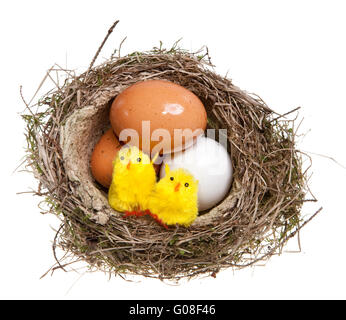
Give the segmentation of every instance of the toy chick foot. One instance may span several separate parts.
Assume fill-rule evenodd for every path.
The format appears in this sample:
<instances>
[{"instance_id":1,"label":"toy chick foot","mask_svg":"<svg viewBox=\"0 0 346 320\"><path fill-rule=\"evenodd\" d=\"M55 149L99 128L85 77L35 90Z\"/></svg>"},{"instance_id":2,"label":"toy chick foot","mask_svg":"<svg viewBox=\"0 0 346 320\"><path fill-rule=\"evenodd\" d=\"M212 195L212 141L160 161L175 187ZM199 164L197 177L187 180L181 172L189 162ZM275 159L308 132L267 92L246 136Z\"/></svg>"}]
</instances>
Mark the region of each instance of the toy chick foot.
<instances>
[{"instance_id":1,"label":"toy chick foot","mask_svg":"<svg viewBox=\"0 0 346 320\"><path fill-rule=\"evenodd\" d=\"M128 217L134 216L139 217L146 215L146 213L142 211L138 210L133 210L135 211L125 211L125 215L123 216Z\"/></svg>"},{"instance_id":2,"label":"toy chick foot","mask_svg":"<svg viewBox=\"0 0 346 320\"><path fill-rule=\"evenodd\" d=\"M168 230L168 226L160 219L159 219L157 215L152 213L148 210L143 211L139 210L135 210L133 211L125 211L124 217L126 218L129 217L141 217L147 215L151 216L151 217L166 229Z\"/></svg>"},{"instance_id":3,"label":"toy chick foot","mask_svg":"<svg viewBox=\"0 0 346 320\"><path fill-rule=\"evenodd\" d=\"M168 230L169 229L167 225L159 218L158 217L157 215L150 212L150 210L145 210L145 212L144 210L145 214L149 215L155 220L162 226L166 229Z\"/></svg>"}]
</instances>

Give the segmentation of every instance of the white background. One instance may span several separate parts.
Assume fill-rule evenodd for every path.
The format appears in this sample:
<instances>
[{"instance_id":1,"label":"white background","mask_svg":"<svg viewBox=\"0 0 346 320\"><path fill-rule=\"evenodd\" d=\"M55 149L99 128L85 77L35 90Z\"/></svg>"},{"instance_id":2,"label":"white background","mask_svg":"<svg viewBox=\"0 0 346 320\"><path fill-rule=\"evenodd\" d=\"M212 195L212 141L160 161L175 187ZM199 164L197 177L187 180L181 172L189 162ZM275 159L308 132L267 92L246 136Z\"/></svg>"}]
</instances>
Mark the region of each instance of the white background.
<instances>
[{"instance_id":1,"label":"white background","mask_svg":"<svg viewBox=\"0 0 346 320\"><path fill-rule=\"evenodd\" d=\"M304 150L333 157L346 166L345 138L346 32L345 1L148 1L2 1L0 5L1 48L0 52L1 124L1 157L0 284L0 298L45 298L72 299L76 298L137 299L191 299L316 298L345 298L346 270L345 230L346 226L345 189L346 170L327 158L313 155L311 187L324 211L301 232L302 253L285 253L273 258L264 266L234 272L229 269L218 274L217 278L197 279L176 286L155 280L133 278L134 282L126 282L119 278L108 279L103 273L89 274L59 271L40 280L40 276L54 264L51 245L58 222L54 216L41 215L37 206L40 200L32 195L18 195L15 193L35 188L36 182L30 175L14 171L24 155L24 123L18 114L25 108L19 97L19 86L23 85L24 96L29 101L47 70L55 63L82 71L87 67L109 27L118 18L120 22L97 62L103 62L127 35L122 53L149 49L163 41L168 47L182 36L181 46L193 51L207 44L217 72L224 75L227 71L235 84L248 91L258 93L274 110L283 113L301 105L300 119L305 118L300 131L307 134L299 146ZM295 238L289 242L289 248L297 248L297 242ZM306 207L303 212L308 216L316 207Z\"/></svg>"}]
</instances>

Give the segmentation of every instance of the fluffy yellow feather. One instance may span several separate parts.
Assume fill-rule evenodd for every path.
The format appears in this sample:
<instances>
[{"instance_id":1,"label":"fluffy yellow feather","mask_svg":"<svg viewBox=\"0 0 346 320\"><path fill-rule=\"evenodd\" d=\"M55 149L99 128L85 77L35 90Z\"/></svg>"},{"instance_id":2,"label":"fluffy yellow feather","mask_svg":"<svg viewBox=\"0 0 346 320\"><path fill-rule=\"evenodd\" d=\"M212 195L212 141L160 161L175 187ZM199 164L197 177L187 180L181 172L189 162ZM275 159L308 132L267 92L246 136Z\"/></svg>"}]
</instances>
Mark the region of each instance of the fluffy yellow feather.
<instances>
[{"instance_id":1,"label":"fluffy yellow feather","mask_svg":"<svg viewBox=\"0 0 346 320\"><path fill-rule=\"evenodd\" d=\"M179 169L170 171L169 167L166 163L165 170L165 177L160 180L155 186L153 191L147 201L145 208L151 212L152 216L157 217L157 220L162 223L168 225L172 225L179 224L188 227L196 218L198 214L198 201L197 203L198 182L189 172L183 169Z\"/></svg>"},{"instance_id":2,"label":"fluffy yellow feather","mask_svg":"<svg viewBox=\"0 0 346 320\"><path fill-rule=\"evenodd\" d=\"M144 153L134 146L130 147L124 147L118 152L117 156L113 162L113 169L112 182L108 192L108 202L112 208L120 212L138 210L142 209L144 203L152 192L156 182L156 174L153 166L154 158L151 162L149 156Z\"/></svg>"}]
</instances>

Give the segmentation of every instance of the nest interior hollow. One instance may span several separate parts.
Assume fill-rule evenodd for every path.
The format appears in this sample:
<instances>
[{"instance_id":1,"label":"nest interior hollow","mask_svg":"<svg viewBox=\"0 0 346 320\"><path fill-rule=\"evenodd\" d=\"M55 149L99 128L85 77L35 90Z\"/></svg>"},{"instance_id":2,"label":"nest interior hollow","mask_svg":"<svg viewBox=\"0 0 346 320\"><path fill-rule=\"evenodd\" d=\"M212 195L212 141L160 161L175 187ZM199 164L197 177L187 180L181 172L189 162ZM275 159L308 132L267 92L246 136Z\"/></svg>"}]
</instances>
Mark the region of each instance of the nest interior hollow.
<instances>
[{"instance_id":1,"label":"nest interior hollow","mask_svg":"<svg viewBox=\"0 0 346 320\"><path fill-rule=\"evenodd\" d=\"M177 279L203 274L215 275L220 269L231 266L242 267L250 265L279 252L286 241L297 233L304 221L300 213L306 192L306 172L302 170L302 156L296 148L293 121L289 121L272 111L258 96L246 92L233 85L231 80L214 73L208 54L192 53L175 48L168 50L157 48L148 52L137 52L122 57L114 58L78 76L68 76L64 86L40 99L38 111L23 116L27 124L28 161L40 183L37 194L46 196L48 211L60 216L62 223L53 245L71 253L73 258L85 260L93 267L109 271L115 274L136 274L163 279ZM233 184L229 194L223 202L199 217L190 228L176 226L167 231L150 219L125 219L109 207L105 191L92 178L89 166L90 155L96 142L109 125L108 115L110 104L117 94L130 85L147 79L165 79L181 85L195 93L202 101L207 111L209 128L227 129L227 137L234 170Z\"/></svg>"}]
</instances>

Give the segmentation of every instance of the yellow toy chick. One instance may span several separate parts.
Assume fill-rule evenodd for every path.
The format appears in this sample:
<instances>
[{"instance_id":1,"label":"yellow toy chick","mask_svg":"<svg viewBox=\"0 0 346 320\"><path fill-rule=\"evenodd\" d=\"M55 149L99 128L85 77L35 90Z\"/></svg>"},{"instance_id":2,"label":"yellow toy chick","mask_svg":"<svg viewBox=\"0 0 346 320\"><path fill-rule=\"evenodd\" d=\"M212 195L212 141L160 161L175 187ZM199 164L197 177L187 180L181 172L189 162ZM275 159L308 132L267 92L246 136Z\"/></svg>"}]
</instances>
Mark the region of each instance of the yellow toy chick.
<instances>
[{"instance_id":1,"label":"yellow toy chick","mask_svg":"<svg viewBox=\"0 0 346 320\"><path fill-rule=\"evenodd\" d=\"M198 181L187 171L183 169L179 169L171 171L168 165L166 163L165 170L165 177L160 180L156 185L147 202L145 209L150 212L149 214L155 218L160 223L164 225L172 225L179 224L188 227L196 218L198 214L198 200L197 196L198 188Z\"/></svg>"},{"instance_id":2,"label":"yellow toy chick","mask_svg":"<svg viewBox=\"0 0 346 320\"><path fill-rule=\"evenodd\" d=\"M108 192L108 202L112 208L120 212L137 210L141 209L143 204L152 192L156 182L156 175L153 163L156 157L151 162L148 155L147 155L134 146L129 147L124 147L118 152L117 156L113 162L113 172L111 185Z\"/></svg>"}]
</instances>

